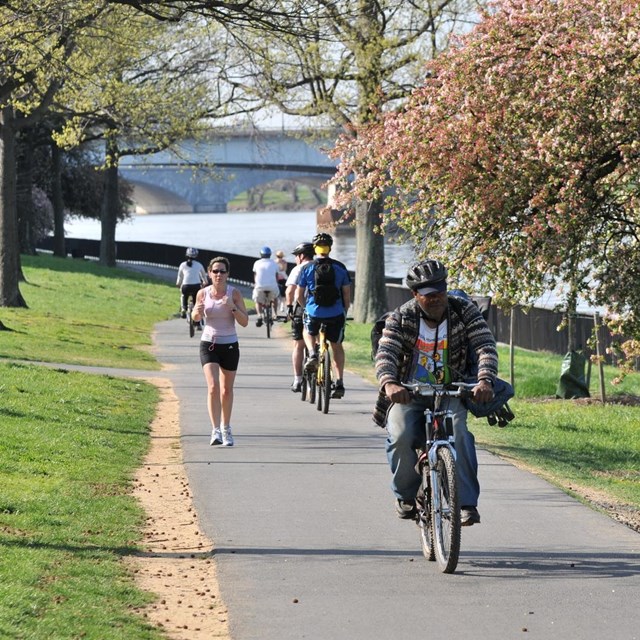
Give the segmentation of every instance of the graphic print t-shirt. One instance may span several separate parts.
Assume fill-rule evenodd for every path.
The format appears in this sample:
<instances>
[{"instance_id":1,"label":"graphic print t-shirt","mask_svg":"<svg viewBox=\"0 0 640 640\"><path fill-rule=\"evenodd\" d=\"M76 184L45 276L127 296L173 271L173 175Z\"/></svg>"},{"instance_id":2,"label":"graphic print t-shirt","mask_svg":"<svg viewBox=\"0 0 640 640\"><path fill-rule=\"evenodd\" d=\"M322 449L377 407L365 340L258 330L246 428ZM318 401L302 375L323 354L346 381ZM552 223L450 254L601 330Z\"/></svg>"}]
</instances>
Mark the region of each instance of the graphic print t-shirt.
<instances>
[{"instance_id":1,"label":"graphic print t-shirt","mask_svg":"<svg viewBox=\"0 0 640 640\"><path fill-rule=\"evenodd\" d=\"M430 328L423 319L421 319L418 339L416 343L418 354L413 379L419 382L435 384L445 384L451 381L447 366L448 348L447 320L442 321L437 328Z\"/></svg>"}]
</instances>

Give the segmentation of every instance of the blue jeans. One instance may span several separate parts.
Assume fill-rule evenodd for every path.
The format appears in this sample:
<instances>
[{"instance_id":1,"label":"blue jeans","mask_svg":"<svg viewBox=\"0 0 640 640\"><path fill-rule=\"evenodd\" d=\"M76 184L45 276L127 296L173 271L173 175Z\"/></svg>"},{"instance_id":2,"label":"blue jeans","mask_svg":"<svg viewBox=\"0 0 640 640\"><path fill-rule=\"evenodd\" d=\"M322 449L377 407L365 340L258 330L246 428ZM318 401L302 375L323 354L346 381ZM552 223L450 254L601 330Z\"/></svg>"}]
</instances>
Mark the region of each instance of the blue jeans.
<instances>
[{"instance_id":1,"label":"blue jeans","mask_svg":"<svg viewBox=\"0 0 640 640\"><path fill-rule=\"evenodd\" d=\"M392 472L392 490L397 498L408 500L415 499L420 483L420 477L414 468L417 462L416 448L425 443L425 419L424 412L429 400L417 399L405 405L395 403L388 413L386 426L388 434L386 445L387 458ZM456 472L458 484L458 492L461 506L477 506L480 490L477 474L478 467L473 434L467 430L467 410L458 398L450 398L448 407L453 411L453 422L456 456Z\"/></svg>"}]
</instances>

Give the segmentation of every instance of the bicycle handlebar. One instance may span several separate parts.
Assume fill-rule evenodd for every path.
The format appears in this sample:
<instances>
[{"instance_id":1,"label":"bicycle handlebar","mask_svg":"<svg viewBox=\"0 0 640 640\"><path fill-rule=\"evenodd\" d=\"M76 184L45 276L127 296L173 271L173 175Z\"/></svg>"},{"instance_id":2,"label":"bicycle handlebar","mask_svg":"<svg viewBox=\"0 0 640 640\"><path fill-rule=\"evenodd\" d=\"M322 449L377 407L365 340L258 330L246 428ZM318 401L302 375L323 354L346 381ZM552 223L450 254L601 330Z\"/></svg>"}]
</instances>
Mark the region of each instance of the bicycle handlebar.
<instances>
[{"instance_id":1,"label":"bicycle handlebar","mask_svg":"<svg viewBox=\"0 0 640 640\"><path fill-rule=\"evenodd\" d=\"M473 396L471 391L477 383L453 382L448 385L414 382L408 382L401 385L416 396L429 397L436 397L438 396L466 398ZM452 385L456 389L450 389Z\"/></svg>"}]
</instances>

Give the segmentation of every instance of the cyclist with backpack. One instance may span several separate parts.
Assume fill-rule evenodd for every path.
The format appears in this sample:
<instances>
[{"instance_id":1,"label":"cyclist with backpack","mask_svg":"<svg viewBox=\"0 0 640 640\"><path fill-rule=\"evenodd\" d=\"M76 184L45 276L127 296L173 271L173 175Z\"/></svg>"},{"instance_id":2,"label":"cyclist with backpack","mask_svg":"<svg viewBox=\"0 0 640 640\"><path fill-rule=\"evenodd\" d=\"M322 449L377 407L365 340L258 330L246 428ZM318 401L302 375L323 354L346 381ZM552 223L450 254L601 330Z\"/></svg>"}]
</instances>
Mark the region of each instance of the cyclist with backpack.
<instances>
[{"instance_id":1,"label":"cyclist with backpack","mask_svg":"<svg viewBox=\"0 0 640 640\"><path fill-rule=\"evenodd\" d=\"M304 242L297 245L292 252L295 257L296 264L289 275L286 284L285 299L287 307L287 314L292 323L291 332L293 341L292 362L294 377L291 387L292 392L301 392L302 388L303 361L304 355L303 324L303 308L296 302L297 280L301 270L313 261L314 253L313 243Z\"/></svg>"},{"instance_id":2,"label":"cyclist with backpack","mask_svg":"<svg viewBox=\"0 0 640 640\"><path fill-rule=\"evenodd\" d=\"M477 358L477 383L473 389L473 400L481 405L493 401L498 365L498 357L495 340L482 314L473 302L447 294L447 268L438 260L427 260L410 266L405 282L413 294L412 299L388 314L376 351L375 362L379 393L373 415L374 423L387 429L386 452L392 475L392 489L396 498L396 512L401 519L413 519L416 512L416 494L421 480L415 468L417 460L416 445L424 436L424 412L430 399L412 397L402 383L412 381L441 384L464 380L470 352ZM477 461L474 437L467 427L467 407L461 399L451 398L448 407L454 412L453 421L462 527L481 523L477 507L480 488L477 476Z\"/></svg>"},{"instance_id":3,"label":"cyclist with backpack","mask_svg":"<svg viewBox=\"0 0 640 640\"><path fill-rule=\"evenodd\" d=\"M346 315L351 302L351 281L346 267L340 262L329 257L334 239L328 233L318 233L312 240L315 255L315 259L299 273L297 282L296 301L305 310L303 318L304 326L303 339L310 355L305 363L305 371L314 372L318 369L318 359L316 347L320 326L323 322L327 326L326 335L331 347L337 375L332 397L338 399L343 397L345 392L343 380L345 357L343 344Z\"/></svg>"}]
</instances>

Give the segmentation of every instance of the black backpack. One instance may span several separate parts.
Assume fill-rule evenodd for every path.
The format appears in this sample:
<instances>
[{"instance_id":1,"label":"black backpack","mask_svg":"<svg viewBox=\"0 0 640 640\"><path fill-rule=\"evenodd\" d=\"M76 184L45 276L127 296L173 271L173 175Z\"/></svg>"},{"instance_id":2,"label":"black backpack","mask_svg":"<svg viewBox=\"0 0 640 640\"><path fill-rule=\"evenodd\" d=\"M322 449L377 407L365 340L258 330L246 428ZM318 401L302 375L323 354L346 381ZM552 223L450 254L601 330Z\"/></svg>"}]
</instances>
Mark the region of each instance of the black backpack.
<instances>
[{"instance_id":1,"label":"black backpack","mask_svg":"<svg viewBox=\"0 0 640 640\"><path fill-rule=\"evenodd\" d=\"M335 272L333 264L330 260L320 260L315 264L314 283L314 287L313 294L315 303L321 306L331 306L337 302L340 296L340 292L335 284Z\"/></svg>"},{"instance_id":2,"label":"black backpack","mask_svg":"<svg viewBox=\"0 0 640 640\"><path fill-rule=\"evenodd\" d=\"M371 346L371 359L374 360L378 349L378 346L387 317L389 316L391 312L387 312L378 318L375 322L371 330L370 336Z\"/></svg>"}]
</instances>

